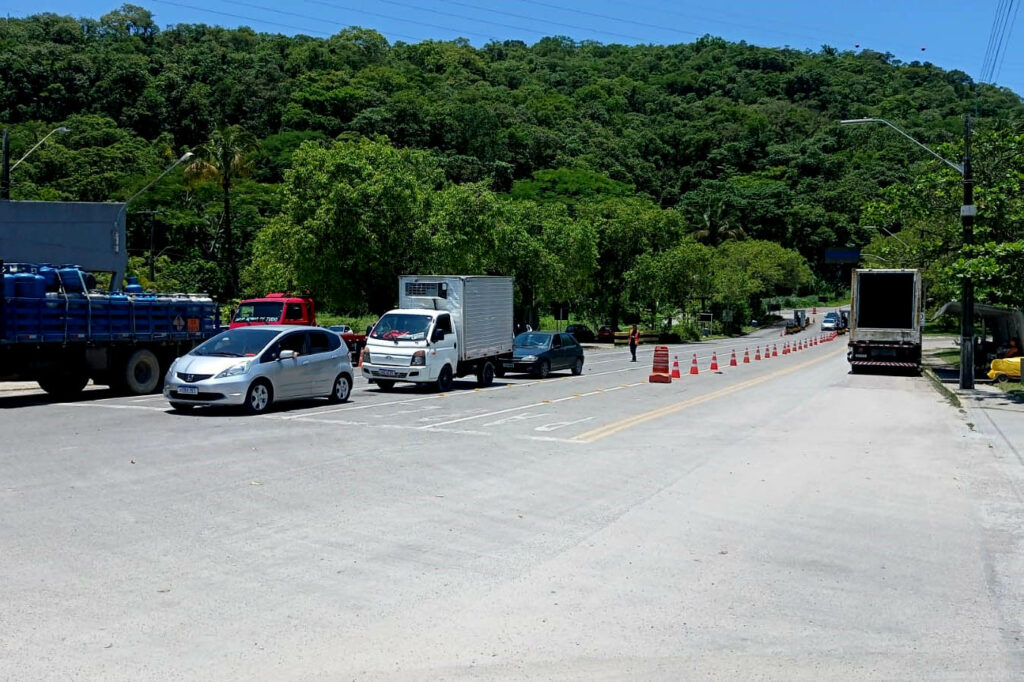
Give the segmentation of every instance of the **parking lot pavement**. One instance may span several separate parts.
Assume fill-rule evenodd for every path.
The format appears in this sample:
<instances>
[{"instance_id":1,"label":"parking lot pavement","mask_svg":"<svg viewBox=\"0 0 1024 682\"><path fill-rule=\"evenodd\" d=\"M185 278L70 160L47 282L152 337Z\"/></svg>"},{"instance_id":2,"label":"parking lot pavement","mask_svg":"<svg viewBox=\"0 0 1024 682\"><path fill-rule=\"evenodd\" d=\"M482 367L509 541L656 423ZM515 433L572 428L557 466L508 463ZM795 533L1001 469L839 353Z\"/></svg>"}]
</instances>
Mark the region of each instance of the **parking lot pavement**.
<instances>
[{"instance_id":1,"label":"parking lot pavement","mask_svg":"<svg viewBox=\"0 0 1024 682\"><path fill-rule=\"evenodd\" d=\"M358 378L350 403L333 406L322 400L285 404L258 418L218 409L172 414L161 396L124 397L99 389L79 401L57 405L36 392L1 396L0 575L6 606L0 613L0 679L329 679L333 677L424 679L469 676L482 664L489 678L598 676L680 679L696 668L727 678L773 670L771 677L852 679L859 670L881 670L898 677L906 664L1006 675L1006 656L986 594L979 536L942 459L932 460L941 418L927 412L938 400L921 380L849 375L840 341L730 369L731 340L671 347L685 376L667 385L648 383L652 349L643 348L635 365L622 348L590 353L583 376L508 377L483 390L466 379L445 395L401 385L386 393ZM897 409L911 410L903 433L881 423ZM838 440L835 450L822 449L820 430L825 423ZM697 353L700 373L692 377L684 360ZM914 457L893 462L888 446ZM707 370L717 352L720 372ZM921 475L926 462L942 470Z\"/></svg>"}]
</instances>

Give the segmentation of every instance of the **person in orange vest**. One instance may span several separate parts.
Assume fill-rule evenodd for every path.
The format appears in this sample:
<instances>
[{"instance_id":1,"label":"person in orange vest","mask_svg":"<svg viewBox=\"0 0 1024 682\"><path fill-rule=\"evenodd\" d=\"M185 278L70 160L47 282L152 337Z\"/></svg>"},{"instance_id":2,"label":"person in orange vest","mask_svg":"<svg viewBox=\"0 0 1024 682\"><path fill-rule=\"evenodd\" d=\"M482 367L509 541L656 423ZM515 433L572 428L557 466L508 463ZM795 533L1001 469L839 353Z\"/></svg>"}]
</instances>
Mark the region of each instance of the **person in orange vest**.
<instances>
[{"instance_id":1,"label":"person in orange vest","mask_svg":"<svg viewBox=\"0 0 1024 682\"><path fill-rule=\"evenodd\" d=\"M629 347L632 358L631 361L636 363L636 350L639 340L640 335L636 324L634 324L629 333Z\"/></svg>"}]
</instances>

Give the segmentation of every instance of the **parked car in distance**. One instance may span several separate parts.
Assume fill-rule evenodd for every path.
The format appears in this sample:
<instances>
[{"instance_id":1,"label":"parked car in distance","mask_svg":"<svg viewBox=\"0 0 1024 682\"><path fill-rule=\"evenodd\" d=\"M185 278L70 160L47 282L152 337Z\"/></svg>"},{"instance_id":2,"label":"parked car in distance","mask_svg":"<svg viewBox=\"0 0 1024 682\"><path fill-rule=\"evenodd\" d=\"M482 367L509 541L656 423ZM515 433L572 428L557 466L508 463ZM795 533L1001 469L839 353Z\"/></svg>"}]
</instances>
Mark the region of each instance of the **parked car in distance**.
<instances>
[{"instance_id":1,"label":"parked car in distance","mask_svg":"<svg viewBox=\"0 0 1024 682\"><path fill-rule=\"evenodd\" d=\"M563 332L532 331L519 334L514 341L512 359L503 361L505 372L530 373L545 379L552 370L569 369L574 376L582 373L584 358L583 348L571 334Z\"/></svg>"},{"instance_id":2,"label":"parked car in distance","mask_svg":"<svg viewBox=\"0 0 1024 682\"><path fill-rule=\"evenodd\" d=\"M615 333L620 331L617 327L609 326L603 326L598 329L596 341L603 343L614 343L615 339Z\"/></svg>"},{"instance_id":3,"label":"parked car in distance","mask_svg":"<svg viewBox=\"0 0 1024 682\"><path fill-rule=\"evenodd\" d=\"M350 334L354 333L352 328L348 325L330 325L328 329L342 335L346 334Z\"/></svg>"},{"instance_id":4,"label":"parked car in distance","mask_svg":"<svg viewBox=\"0 0 1024 682\"><path fill-rule=\"evenodd\" d=\"M838 314L834 312L830 312L825 314L821 324L821 331L836 331L840 326L840 320Z\"/></svg>"},{"instance_id":5,"label":"parked car in distance","mask_svg":"<svg viewBox=\"0 0 1024 682\"><path fill-rule=\"evenodd\" d=\"M585 325L581 324L569 324L566 328L566 333L571 335L580 343L590 343L595 341L595 335L593 331Z\"/></svg>"},{"instance_id":6,"label":"parked car in distance","mask_svg":"<svg viewBox=\"0 0 1024 682\"><path fill-rule=\"evenodd\" d=\"M163 394L175 411L186 411L196 406L239 405L249 414L263 414L274 402L315 397L326 397L332 402L339 403L348 400L351 392L353 372L348 350L340 335L318 327L287 325L262 325L232 329L220 333L172 362L165 377Z\"/></svg>"}]
</instances>

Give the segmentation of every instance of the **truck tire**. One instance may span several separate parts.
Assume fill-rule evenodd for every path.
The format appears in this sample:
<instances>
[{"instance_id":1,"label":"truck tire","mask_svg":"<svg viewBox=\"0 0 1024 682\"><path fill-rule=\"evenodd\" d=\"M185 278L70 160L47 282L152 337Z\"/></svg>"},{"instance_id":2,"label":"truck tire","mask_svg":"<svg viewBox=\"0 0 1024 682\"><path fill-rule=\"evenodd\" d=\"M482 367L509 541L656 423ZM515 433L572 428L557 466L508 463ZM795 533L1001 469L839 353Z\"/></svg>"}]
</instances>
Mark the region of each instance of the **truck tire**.
<instances>
[{"instance_id":1,"label":"truck tire","mask_svg":"<svg viewBox=\"0 0 1024 682\"><path fill-rule=\"evenodd\" d=\"M78 397L88 382L88 377L85 373L72 370L66 370L38 378L39 386L51 396L60 401L71 400Z\"/></svg>"},{"instance_id":2,"label":"truck tire","mask_svg":"<svg viewBox=\"0 0 1024 682\"><path fill-rule=\"evenodd\" d=\"M134 352L125 363L122 369L121 380L119 384L128 394L139 395L153 393L158 388L161 379L160 364L157 357L152 351L145 349L139 349Z\"/></svg>"},{"instance_id":3,"label":"truck tire","mask_svg":"<svg viewBox=\"0 0 1024 682\"><path fill-rule=\"evenodd\" d=\"M492 384L495 374L495 368L493 363L489 361L484 361L479 367L477 373L477 382L479 387L487 387Z\"/></svg>"},{"instance_id":4,"label":"truck tire","mask_svg":"<svg viewBox=\"0 0 1024 682\"><path fill-rule=\"evenodd\" d=\"M439 392L446 392L451 390L453 383L453 375L451 367L449 365L445 365L440 372L436 382L436 387Z\"/></svg>"},{"instance_id":5,"label":"truck tire","mask_svg":"<svg viewBox=\"0 0 1024 682\"><path fill-rule=\"evenodd\" d=\"M1008 375L1004 373L999 373L994 377L994 381L1001 384L1008 383L1009 379Z\"/></svg>"}]
</instances>

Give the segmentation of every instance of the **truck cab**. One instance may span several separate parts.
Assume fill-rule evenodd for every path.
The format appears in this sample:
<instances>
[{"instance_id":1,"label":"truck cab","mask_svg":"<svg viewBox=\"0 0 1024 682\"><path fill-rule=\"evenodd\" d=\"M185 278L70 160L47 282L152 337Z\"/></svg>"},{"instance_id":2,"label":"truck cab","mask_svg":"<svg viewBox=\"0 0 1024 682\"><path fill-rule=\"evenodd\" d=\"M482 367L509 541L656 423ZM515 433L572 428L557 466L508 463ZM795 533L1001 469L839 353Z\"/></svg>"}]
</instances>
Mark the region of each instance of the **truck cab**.
<instances>
[{"instance_id":1,"label":"truck cab","mask_svg":"<svg viewBox=\"0 0 1024 682\"><path fill-rule=\"evenodd\" d=\"M441 372L446 368L453 379L458 362L458 341L449 312L423 309L395 309L384 314L373 327L362 353L362 374L386 391L397 381L407 381L417 383L437 383L446 390L451 380L438 382Z\"/></svg>"},{"instance_id":2,"label":"truck cab","mask_svg":"<svg viewBox=\"0 0 1024 682\"><path fill-rule=\"evenodd\" d=\"M314 299L304 296L298 296L282 293L269 293L265 297L248 299L240 302L229 325L231 329L246 326L277 324L316 326Z\"/></svg>"}]
</instances>

